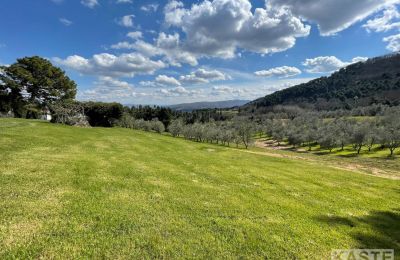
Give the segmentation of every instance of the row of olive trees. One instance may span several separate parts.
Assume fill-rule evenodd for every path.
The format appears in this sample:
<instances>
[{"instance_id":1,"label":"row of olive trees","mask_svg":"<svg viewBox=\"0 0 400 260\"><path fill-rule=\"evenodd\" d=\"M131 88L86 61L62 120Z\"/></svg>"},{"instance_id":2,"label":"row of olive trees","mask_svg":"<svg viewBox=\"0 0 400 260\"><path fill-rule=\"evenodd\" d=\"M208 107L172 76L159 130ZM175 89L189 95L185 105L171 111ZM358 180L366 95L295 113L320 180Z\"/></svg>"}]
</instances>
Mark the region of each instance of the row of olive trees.
<instances>
[{"instance_id":1,"label":"row of olive trees","mask_svg":"<svg viewBox=\"0 0 400 260\"><path fill-rule=\"evenodd\" d=\"M202 123L196 122L192 124L185 124L182 119L176 119L172 121L168 127L169 133L174 137L183 137L186 139L199 142L207 142L231 146L229 145L233 143L238 147L242 145L247 149L253 142L253 136L256 130L255 124L251 121L246 119L237 118L232 121L216 122ZM119 121L118 125L122 127L146 131L153 131L159 133L163 133L165 130L164 124L156 118L150 121L146 121L142 119L136 119L129 114L125 113Z\"/></svg>"},{"instance_id":2,"label":"row of olive trees","mask_svg":"<svg viewBox=\"0 0 400 260\"><path fill-rule=\"evenodd\" d=\"M398 110L388 110L383 116L367 120L358 121L354 119L321 119L318 115L310 113L297 117L292 120L272 120L264 122L263 127L264 132L278 142L278 146L282 141L287 141L290 145L297 146L307 146L310 151L313 145L319 144L322 148L331 151L336 148L343 150L345 146L351 145L358 155L364 147L370 151L374 146L378 145L382 148L388 148L392 157L393 153L400 145L400 114Z\"/></svg>"},{"instance_id":3,"label":"row of olive trees","mask_svg":"<svg viewBox=\"0 0 400 260\"><path fill-rule=\"evenodd\" d=\"M136 119L128 114L124 114L120 120L119 121L118 125L122 127L146 131L153 131L161 134L161 133L165 132L165 127L163 123L157 119L154 119L150 121L146 121L142 119Z\"/></svg>"},{"instance_id":4,"label":"row of olive trees","mask_svg":"<svg viewBox=\"0 0 400 260\"><path fill-rule=\"evenodd\" d=\"M168 128L168 130L172 136L177 137L181 136L186 139L198 142L206 142L226 145L230 146L231 142L237 145L235 146L243 145L247 149L253 142L253 138L256 128L253 122L249 120L238 118L232 121L202 123L184 124L182 120L178 119L172 121Z\"/></svg>"}]
</instances>

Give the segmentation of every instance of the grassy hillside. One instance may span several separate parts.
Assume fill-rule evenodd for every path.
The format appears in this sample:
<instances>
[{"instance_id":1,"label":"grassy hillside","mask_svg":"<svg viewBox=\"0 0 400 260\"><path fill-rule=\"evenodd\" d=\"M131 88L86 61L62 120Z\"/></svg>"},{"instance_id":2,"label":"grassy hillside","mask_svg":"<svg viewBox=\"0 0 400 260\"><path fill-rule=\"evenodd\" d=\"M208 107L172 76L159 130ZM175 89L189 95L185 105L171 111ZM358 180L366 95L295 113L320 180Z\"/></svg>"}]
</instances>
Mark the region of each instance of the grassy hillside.
<instances>
[{"instance_id":1,"label":"grassy hillside","mask_svg":"<svg viewBox=\"0 0 400 260\"><path fill-rule=\"evenodd\" d=\"M270 107L278 105L298 105L308 107L312 106L318 109L328 110L342 108L351 108L359 106L365 106L373 104L400 105L400 53L386 56L374 58L367 61L353 64L341 69L330 76L318 78L309 82L285 89L255 100L242 107L242 112L262 112Z\"/></svg>"},{"instance_id":2,"label":"grassy hillside","mask_svg":"<svg viewBox=\"0 0 400 260\"><path fill-rule=\"evenodd\" d=\"M0 258L58 258L67 256L71 258L208 258L212 257L227 258L239 257L250 258L328 258L332 248L393 248L400 251L400 190L399 181L371 176L327 167L304 160L271 157L235 149L186 141L156 134L117 128L90 128L86 129L50 124L46 122L0 118Z\"/></svg>"}]
</instances>

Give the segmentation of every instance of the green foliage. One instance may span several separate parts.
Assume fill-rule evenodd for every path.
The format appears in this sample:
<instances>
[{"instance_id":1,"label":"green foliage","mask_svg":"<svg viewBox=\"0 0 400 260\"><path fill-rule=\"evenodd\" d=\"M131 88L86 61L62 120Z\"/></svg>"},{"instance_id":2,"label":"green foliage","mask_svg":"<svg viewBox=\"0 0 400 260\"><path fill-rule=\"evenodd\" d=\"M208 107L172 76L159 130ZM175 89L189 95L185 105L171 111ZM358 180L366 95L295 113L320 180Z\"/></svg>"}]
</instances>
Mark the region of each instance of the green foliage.
<instances>
[{"instance_id":1,"label":"green foliage","mask_svg":"<svg viewBox=\"0 0 400 260\"><path fill-rule=\"evenodd\" d=\"M0 67L0 110L7 110L12 109L17 116L22 116L26 113L26 117L31 117L35 118L42 108L59 101L71 100L75 98L76 92L76 86L75 82L68 78L61 69L52 65L50 61L37 56L18 59L17 62L7 67Z\"/></svg>"},{"instance_id":2,"label":"green foliage","mask_svg":"<svg viewBox=\"0 0 400 260\"><path fill-rule=\"evenodd\" d=\"M89 102L85 102L83 105L85 114L88 118L88 120L91 126L95 126L110 127L115 126L121 118L123 114L123 107L121 104L117 103L90 102Z\"/></svg>"}]
</instances>

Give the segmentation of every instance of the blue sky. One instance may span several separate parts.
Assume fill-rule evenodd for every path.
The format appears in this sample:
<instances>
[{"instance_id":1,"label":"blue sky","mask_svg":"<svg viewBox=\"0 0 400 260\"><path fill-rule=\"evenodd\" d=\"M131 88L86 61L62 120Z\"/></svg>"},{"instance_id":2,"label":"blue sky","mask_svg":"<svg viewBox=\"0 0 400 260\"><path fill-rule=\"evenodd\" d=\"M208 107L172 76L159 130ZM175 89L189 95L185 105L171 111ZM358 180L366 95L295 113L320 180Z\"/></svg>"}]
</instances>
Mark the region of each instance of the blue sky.
<instances>
[{"instance_id":1,"label":"blue sky","mask_svg":"<svg viewBox=\"0 0 400 260\"><path fill-rule=\"evenodd\" d=\"M342 0L270 0L266 1L232 0L195 1L117 0L3 0L0 4L2 28L0 34L0 64L10 64L20 57L38 55L47 58L64 69L78 85L78 100L116 101L127 104L171 104L198 101L212 101L234 99L253 99L281 89L325 75L351 63L400 50L400 15L398 11L399 0L372 0L364 1Z\"/></svg>"}]
</instances>

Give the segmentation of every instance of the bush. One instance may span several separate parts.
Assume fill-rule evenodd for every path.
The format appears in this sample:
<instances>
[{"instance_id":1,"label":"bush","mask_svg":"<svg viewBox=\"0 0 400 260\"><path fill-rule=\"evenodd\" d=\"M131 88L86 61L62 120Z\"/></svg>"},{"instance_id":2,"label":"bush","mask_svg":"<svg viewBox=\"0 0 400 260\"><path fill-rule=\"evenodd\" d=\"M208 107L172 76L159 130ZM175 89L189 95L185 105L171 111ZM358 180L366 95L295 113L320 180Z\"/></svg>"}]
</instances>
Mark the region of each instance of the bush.
<instances>
[{"instance_id":1,"label":"bush","mask_svg":"<svg viewBox=\"0 0 400 260\"><path fill-rule=\"evenodd\" d=\"M91 102L83 103L84 110L89 122L91 126L95 126L110 127L117 125L123 114L123 106L118 103L113 103Z\"/></svg>"}]
</instances>

